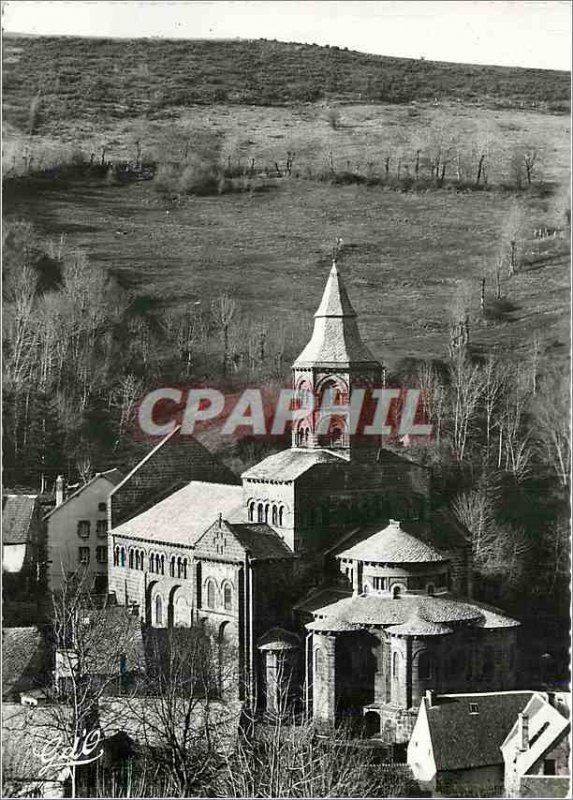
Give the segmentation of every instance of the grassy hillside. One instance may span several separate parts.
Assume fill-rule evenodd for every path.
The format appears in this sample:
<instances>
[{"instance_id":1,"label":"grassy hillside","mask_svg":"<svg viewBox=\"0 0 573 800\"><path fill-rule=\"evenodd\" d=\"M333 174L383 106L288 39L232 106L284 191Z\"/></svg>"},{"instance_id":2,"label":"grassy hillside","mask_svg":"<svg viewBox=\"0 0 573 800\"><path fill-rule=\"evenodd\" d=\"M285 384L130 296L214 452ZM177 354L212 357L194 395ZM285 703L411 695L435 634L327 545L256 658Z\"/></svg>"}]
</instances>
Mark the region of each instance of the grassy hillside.
<instances>
[{"instance_id":1,"label":"grassy hillside","mask_svg":"<svg viewBox=\"0 0 573 800\"><path fill-rule=\"evenodd\" d=\"M36 97L34 127L46 132L56 130L61 120L115 118L159 115L168 107L211 103L273 105L327 101L402 103L449 100L506 107L535 108L564 111L569 109L570 77L565 72L456 64L374 56L338 48L265 41L118 40L8 36L4 38L3 69L4 119L20 130L29 126L31 105Z\"/></svg>"}]
</instances>

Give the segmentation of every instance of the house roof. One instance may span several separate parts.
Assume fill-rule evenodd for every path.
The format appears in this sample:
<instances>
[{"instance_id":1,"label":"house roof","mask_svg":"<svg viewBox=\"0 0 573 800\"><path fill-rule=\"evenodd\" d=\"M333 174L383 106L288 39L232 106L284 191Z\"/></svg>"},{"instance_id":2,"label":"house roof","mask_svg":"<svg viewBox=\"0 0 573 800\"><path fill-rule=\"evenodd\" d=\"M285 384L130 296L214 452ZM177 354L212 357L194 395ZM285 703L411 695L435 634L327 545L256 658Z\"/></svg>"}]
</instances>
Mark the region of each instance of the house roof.
<instances>
[{"instance_id":1,"label":"house roof","mask_svg":"<svg viewBox=\"0 0 573 800\"><path fill-rule=\"evenodd\" d=\"M426 698L424 700L435 762L438 771L464 769L503 764L501 745L516 719L532 696L532 692L521 692L517 691L479 694L436 695L429 708ZM477 705L477 712L472 712Z\"/></svg>"},{"instance_id":2,"label":"house roof","mask_svg":"<svg viewBox=\"0 0 573 800\"><path fill-rule=\"evenodd\" d=\"M193 481L145 511L113 529L112 534L119 536L140 538L150 541L184 544L192 547L220 513L228 520L243 521L242 487L228 484L208 483L200 481Z\"/></svg>"},{"instance_id":3,"label":"house roof","mask_svg":"<svg viewBox=\"0 0 573 800\"><path fill-rule=\"evenodd\" d=\"M274 627L261 636L257 642L257 649L264 651L287 651L299 649L301 645L300 639L298 635L279 627Z\"/></svg>"},{"instance_id":4,"label":"house roof","mask_svg":"<svg viewBox=\"0 0 573 800\"><path fill-rule=\"evenodd\" d=\"M519 798L534 798L538 800L541 798L571 798L571 777L567 775L561 776L525 775L520 779Z\"/></svg>"},{"instance_id":5,"label":"house roof","mask_svg":"<svg viewBox=\"0 0 573 800\"><path fill-rule=\"evenodd\" d=\"M57 710L49 706L28 706L12 703L2 703L2 764L4 781L8 786L13 781L19 783L23 781L64 781L69 775L69 768L42 762L41 754L43 749L62 735L62 727L66 724L65 720L69 717L71 722L72 710L59 703ZM40 768L44 768L43 775L40 775Z\"/></svg>"},{"instance_id":6,"label":"house roof","mask_svg":"<svg viewBox=\"0 0 573 800\"><path fill-rule=\"evenodd\" d=\"M530 699L522 711L528 718L529 746L524 751L520 747L519 722L517 717L501 746L503 754L510 754L519 774L525 774L542 758L546 752L554 747L556 743L570 727L570 708L568 702L561 702L559 695L553 695L550 703L549 696L541 692L537 692Z\"/></svg>"},{"instance_id":7,"label":"house roof","mask_svg":"<svg viewBox=\"0 0 573 800\"><path fill-rule=\"evenodd\" d=\"M44 683L45 656L44 639L38 627L20 627L8 628L4 627L2 633L2 697L4 698L17 695L22 692L41 687Z\"/></svg>"},{"instance_id":8,"label":"house roof","mask_svg":"<svg viewBox=\"0 0 573 800\"><path fill-rule=\"evenodd\" d=\"M433 595L403 595L398 598L375 594L342 597L322 607L313 607L312 612L316 618L326 619L330 623L336 621L353 623L363 626L401 626L393 632L406 634L411 626L411 635L435 635L439 633L448 634L450 624L464 623L481 627L512 627L520 624L498 611L499 625L489 622L480 604L451 594ZM429 623L428 634L419 633L415 634L415 630L421 630L421 624ZM437 626L443 626L440 630Z\"/></svg>"},{"instance_id":9,"label":"house roof","mask_svg":"<svg viewBox=\"0 0 573 800\"><path fill-rule=\"evenodd\" d=\"M2 544L24 544L29 541L31 525L38 500L38 495L16 494L5 494L2 499Z\"/></svg>"},{"instance_id":10,"label":"house roof","mask_svg":"<svg viewBox=\"0 0 573 800\"><path fill-rule=\"evenodd\" d=\"M403 523L391 519L388 525L355 545L337 554L337 558L383 563L414 563L427 562L431 563L442 562L447 560L438 550L413 536L403 527Z\"/></svg>"},{"instance_id":11,"label":"house roof","mask_svg":"<svg viewBox=\"0 0 573 800\"><path fill-rule=\"evenodd\" d=\"M442 622L436 622L426 619L423 610L419 608L415 608L405 622L394 625L387 628L388 632L396 635L417 636L425 636L445 635L453 633L453 629Z\"/></svg>"},{"instance_id":12,"label":"house roof","mask_svg":"<svg viewBox=\"0 0 573 800\"><path fill-rule=\"evenodd\" d=\"M362 340L357 325L356 316L337 266L333 263L319 308L315 314L315 322L312 337L293 365L295 368L307 366L350 366L358 364L368 364L380 367L379 363Z\"/></svg>"},{"instance_id":13,"label":"house roof","mask_svg":"<svg viewBox=\"0 0 573 800\"><path fill-rule=\"evenodd\" d=\"M342 456L325 449L308 450L291 448L272 455L245 471L241 476L245 479L275 480L282 482L292 481L310 469L318 464L329 463L348 464L347 460Z\"/></svg>"},{"instance_id":14,"label":"house roof","mask_svg":"<svg viewBox=\"0 0 573 800\"><path fill-rule=\"evenodd\" d=\"M221 518L215 522L196 540L195 553L197 557L212 558L225 561L243 561L246 553L252 559L262 560L293 559L292 552L273 528L264 523L233 523Z\"/></svg>"},{"instance_id":15,"label":"house roof","mask_svg":"<svg viewBox=\"0 0 573 800\"><path fill-rule=\"evenodd\" d=\"M119 485L123 478L122 473L115 468L102 472L96 473L91 479L76 490L61 503L53 508L45 515L44 520L49 518L82 493L90 486L98 480L103 478L111 483L114 488Z\"/></svg>"}]
</instances>

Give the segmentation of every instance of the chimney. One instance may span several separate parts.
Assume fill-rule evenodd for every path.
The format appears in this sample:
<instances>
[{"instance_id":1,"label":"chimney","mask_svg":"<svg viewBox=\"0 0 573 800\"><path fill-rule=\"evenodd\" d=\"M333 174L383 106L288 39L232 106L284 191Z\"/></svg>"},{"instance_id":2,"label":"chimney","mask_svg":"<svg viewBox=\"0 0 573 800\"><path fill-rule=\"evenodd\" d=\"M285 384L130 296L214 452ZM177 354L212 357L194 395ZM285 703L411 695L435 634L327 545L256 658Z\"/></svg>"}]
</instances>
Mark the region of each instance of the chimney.
<instances>
[{"instance_id":1,"label":"chimney","mask_svg":"<svg viewBox=\"0 0 573 800\"><path fill-rule=\"evenodd\" d=\"M64 500L64 480L62 476L58 475L55 485L55 501L56 507L62 504Z\"/></svg>"},{"instance_id":2,"label":"chimney","mask_svg":"<svg viewBox=\"0 0 573 800\"><path fill-rule=\"evenodd\" d=\"M434 691L430 689L426 689L425 693L425 697L426 705L428 709L433 707L434 703Z\"/></svg>"},{"instance_id":3,"label":"chimney","mask_svg":"<svg viewBox=\"0 0 573 800\"><path fill-rule=\"evenodd\" d=\"M518 738L519 750L522 752L527 751L529 747L529 719L528 714L520 712L518 715Z\"/></svg>"},{"instance_id":4,"label":"chimney","mask_svg":"<svg viewBox=\"0 0 573 800\"><path fill-rule=\"evenodd\" d=\"M218 525L220 531L222 527L222 512L219 512L218 517Z\"/></svg>"}]
</instances>

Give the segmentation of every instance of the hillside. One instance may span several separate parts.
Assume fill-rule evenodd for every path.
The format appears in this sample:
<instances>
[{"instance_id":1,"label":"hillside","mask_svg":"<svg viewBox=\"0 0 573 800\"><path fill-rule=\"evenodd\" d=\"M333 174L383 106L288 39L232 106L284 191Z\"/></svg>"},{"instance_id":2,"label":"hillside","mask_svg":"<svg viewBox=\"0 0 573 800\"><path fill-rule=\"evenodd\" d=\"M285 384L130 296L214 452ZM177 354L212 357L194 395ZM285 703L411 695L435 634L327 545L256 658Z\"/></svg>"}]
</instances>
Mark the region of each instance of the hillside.
<instances>
[{"instance_id":1,"label":"hillside","mask_svg":"<svg viewBox=\"0 0 573 800\"><path fill-rule=\"evenodd\" d=\"M168 107L198 104L278 105L324 101L404 103L453 100L462 103L479 103L498 107L541 108L553 111L569 111L570 75L564 72L445 63L367 55L345 49L261 40L248 41L128 40L4 36L3 55L4 120L20 130L29 126L31 104L35 99L34 126L43 131L54 131L61 120L158 116Z\"/></svg>"}]
</instances>

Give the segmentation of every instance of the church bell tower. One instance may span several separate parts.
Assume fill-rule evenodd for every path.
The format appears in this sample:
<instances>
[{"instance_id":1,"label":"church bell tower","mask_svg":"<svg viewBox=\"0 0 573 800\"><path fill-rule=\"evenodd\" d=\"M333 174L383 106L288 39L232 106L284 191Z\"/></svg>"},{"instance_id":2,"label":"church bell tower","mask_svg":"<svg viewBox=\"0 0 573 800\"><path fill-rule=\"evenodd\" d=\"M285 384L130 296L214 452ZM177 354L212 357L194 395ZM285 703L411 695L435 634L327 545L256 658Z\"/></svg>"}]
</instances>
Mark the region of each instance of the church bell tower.
<instances>
[{"instance_id":1,"label":"church bell tower","mask_svg":"<svg viewBox=\"0 0 573 800\"><path fill-rule=\"evenodd\" d=\"M380 444L379 437L358 437L352 433L348 408L357 389L369 390L382 386L382 366L361 339L357 321L357 315L350 301L337 265L334 260L320 304L314 316L314 327L311 339L293 365L293 388L301 398L310 394L314 397L314 412L299 421L292 428L292 447L299 449L326 449L334 451L350 460L358 450L376 452ZM321 409L328 408L326 413L321 413Z\"/></svg>"}]
</instances>

